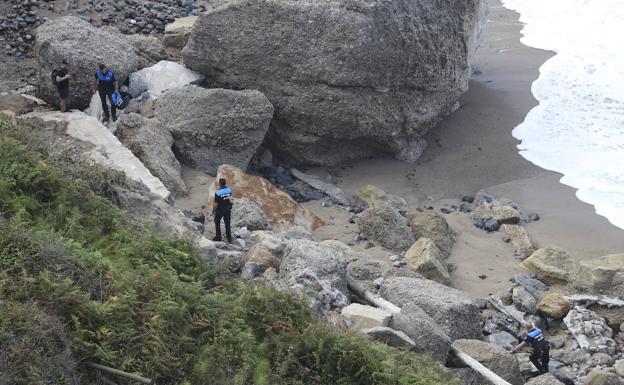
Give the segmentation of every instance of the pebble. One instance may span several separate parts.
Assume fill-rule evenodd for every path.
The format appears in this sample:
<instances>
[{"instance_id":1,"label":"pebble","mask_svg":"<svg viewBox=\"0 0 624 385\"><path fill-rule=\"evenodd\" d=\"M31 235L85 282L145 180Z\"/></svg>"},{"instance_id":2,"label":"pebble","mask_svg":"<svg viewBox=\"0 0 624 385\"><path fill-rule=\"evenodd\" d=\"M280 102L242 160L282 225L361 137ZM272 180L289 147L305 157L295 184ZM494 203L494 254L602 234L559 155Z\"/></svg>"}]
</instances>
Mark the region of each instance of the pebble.
<instances>
[{"instance_id":1,"label":"pebble","mask_svg":"<svg viewBox=\"0 0 624 385\"><path fill-rule=\"evenodd\" d=\"M475 199L474 196L463 196L461 200L462 200L462 202L470 203L470 204L474 202Z\"/></svg>"},{"instance_id":2,"label":"pebble","mask_svg":"<svg viewBox=\"0 0 624 385\"><path fill-rule=\"evenodd\" d=\"M402 260L397 260L393 262L393 267L398 268L400 268L405 265L405 262Z\"/></svg>"},{"instance_id":3,"label":"pebble","mask_svg":"<svg viewBox=\"0 0 624 385\"><path fill-rule=\"evenodd\" d=\"M441 212L445 214L450 214L451 212L452 211L447 208L441 208L440 211Z\"/></svg>"},{"instance_id":4,"label":"pebble","mask_svg":"<svg viewBox=\"0 0 624 385\"><path fill-rule=\"evenodd\" d=\"M487 278L487 275L483 274L479 275L478 277L483 280Z\"/></svg>"}]
</instances>

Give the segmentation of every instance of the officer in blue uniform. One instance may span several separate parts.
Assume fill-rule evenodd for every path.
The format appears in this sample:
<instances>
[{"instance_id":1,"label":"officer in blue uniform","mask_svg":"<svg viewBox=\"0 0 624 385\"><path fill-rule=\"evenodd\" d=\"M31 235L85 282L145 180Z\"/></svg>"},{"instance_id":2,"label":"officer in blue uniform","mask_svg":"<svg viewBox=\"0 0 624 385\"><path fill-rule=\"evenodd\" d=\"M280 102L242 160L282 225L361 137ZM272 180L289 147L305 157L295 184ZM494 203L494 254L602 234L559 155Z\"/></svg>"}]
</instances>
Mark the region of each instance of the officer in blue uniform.
<instances>
[{"instance_id":1,"label":"officer in blue uniform","mask_svg":"<svg viewBox=\"0 0 624 385\"><path fill-rule=\"evenodd\" d=\"M216 235L213 239L216 241L222 241L221 228L221 219L223 218L225 226L226 236L228 242L232 243L231 229L230 225L232 204L231 200L232 192L231 188L226 186L226 179L222 178L219 181L219 188L215 193L213 205L213 210Z\"/></svg>"},{"instance_id":2,"label":"officer in blue uniform","mask_svg":"<svg viewBox=\"0 0 624 385\"><path fill-rule=\"evenodd\" d=\"M549 354L549 343L545 338L541 329L532 324L527 325L528 332L526 336L521 338L521 342L512 351L513 354L518 350L528 345L532 347L532 352L530 356L530 360L532 363L538 370L540 374L544 374L548 372Z\"/></svg>"},{"instance_id":3,"label":"officer in blue uniform","mask_svg":"<svg viewBox=\"0 0 624 385\"><path fill-rule=\"evenodd\" d=\"M116 112L116 108L112 100L112 95L114 91L117 91L118 85L113 72L103 64L99 64L99 70L95 74L95 79L93 85L93 95L98 91L101 100L104 116L103 121L107 122L111 114L113 122L117 120ZM108 98L111 104L111 109L110 114L106 99Z\"/></svg>"}]
</instances>

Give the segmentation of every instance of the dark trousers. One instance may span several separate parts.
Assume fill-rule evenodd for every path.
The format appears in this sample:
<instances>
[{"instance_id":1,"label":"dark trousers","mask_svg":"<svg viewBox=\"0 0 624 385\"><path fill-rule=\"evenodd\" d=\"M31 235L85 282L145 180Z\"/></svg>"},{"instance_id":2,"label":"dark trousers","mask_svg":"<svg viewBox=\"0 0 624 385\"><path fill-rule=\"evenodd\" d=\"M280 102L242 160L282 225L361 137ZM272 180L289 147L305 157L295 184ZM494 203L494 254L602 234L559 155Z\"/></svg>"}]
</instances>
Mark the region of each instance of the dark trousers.
<instances>
[{"instance_id":1,"label":"dark trousers","mask_svg":"<svg viewBox=\"0 0 624 385\"><path fill-rule=\"evenodd\" d=\"M214 217L215 227L216 234L214 239L217 241L222 241L221 227L220 225L222 217L225 225L226 238L230 242L232 241L231 228L230 224L231 220L231 211L229 210L225 212L216 212Z\"/></svg>"},{"instance_id":2,"label":"dark trousers","mask_svg":"<svg viewBox=\"0 0 624 385\"><path fill-rule=\"evenodd\" d=\"M548 372L549 356L549 347L544 349L534 349L532 353L529 358L532 363L538 370L542 374Z\"/></svg>"},{"instance_id":3,"label":"dark trousers","mask_svg":"<svg viewBox=\"0 0 624 385\"><path fill-rule=\"evenodd\" d=\"M98 90L101 101L104 115L105 120L106 119L111 116L110 115L106 99L108 98L110 102L111 106L111 110L110 111L114 120L116 117L116 108L113 103L112 100L112 96L113 90Z\"/></svg>"}]
</instances>

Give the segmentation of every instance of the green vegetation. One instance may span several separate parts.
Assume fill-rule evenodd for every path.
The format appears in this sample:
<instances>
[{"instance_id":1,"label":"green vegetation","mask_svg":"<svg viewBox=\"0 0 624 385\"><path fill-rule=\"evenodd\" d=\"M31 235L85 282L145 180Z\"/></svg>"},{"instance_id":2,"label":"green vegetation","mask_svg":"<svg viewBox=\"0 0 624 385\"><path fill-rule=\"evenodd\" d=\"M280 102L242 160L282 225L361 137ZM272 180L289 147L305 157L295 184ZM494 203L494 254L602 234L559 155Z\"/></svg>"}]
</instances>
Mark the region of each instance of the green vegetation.
<instances>
[{"instance_id":1,"label":"green vegetation","mask_svg":"<svg viewBox=\"0 0 624 385\"><path fill-rule=\"evenodd\" d=\"M119 177L99 168L68 161L66 153L51 154L35 130L26 134L0 121L0 315L0 383L20 385L98 383L98 374L81 363L87 361L96 362L153 379L158 384L418 384L455 384L456 380L428 358L374 344L319 323L300 299L265 287L224 279L201 263L189 242L165 239L146 229L131 224L126 215L103 196L107 184L121 181Z\"/></svg>"}]
</instances>

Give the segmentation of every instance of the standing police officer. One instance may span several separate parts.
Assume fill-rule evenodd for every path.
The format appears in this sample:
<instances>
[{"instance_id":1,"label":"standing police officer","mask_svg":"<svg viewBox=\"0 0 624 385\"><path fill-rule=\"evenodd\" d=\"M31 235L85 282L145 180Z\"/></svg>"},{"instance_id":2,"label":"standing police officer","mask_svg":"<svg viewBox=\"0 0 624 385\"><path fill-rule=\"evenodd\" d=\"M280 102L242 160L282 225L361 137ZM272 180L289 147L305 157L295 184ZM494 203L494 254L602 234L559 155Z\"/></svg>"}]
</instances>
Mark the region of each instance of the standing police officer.
<instances>
[{"instance_id":1,"label":"standing police officer","mask_svg":"<svg viewBox=\"0 0 624 385\"><path fill-rule=\"evenodd\" d=\"M232 242L231 229L230 225L232 204L231 200L232 190L226 186L226 179L222 178L219 181L219 188L215 193L213 205L213 210L216 235L213 239L215 241L222 241L221 229L220 225L222 217L223 218L225 226L227 240L231 243Z\"/></svg>"},{"instance_id":2,"label":"standing police officer","mask_svg":"<svg viewBox=\"0 0 624 385\"><path fill-rule=\"evenodd\" d=\"M101 101L104 115L103 121L107 123L112 112L112 118L113 122L117 120L116 112L116 108L112 100L112 95L114 91L117 91L117 82L112 71L103 64L99 64L99 70L95 74L95 79L93 85L93 94L95 94L98 90ZM107 96L111 104L111 114L109 111L106 100Z\"/></svg>"},{"instance_id":3,"label":"standing police officer","mask_svg":"<svg viewBox=\"0 0 624 385\"><path fill-rule=\"evenodd\" d=\"M530 360L532 363L538 370L540 374L544 374L548 372L549 354L549 345L543 334L542 330L536 327L532 324L527 324L528 333L525 337L521 338L522 342L513 349L511 353L514 353L518 350L528 345L532 347L532 352L530 356Z\"/></svg>"}]
</instances>

